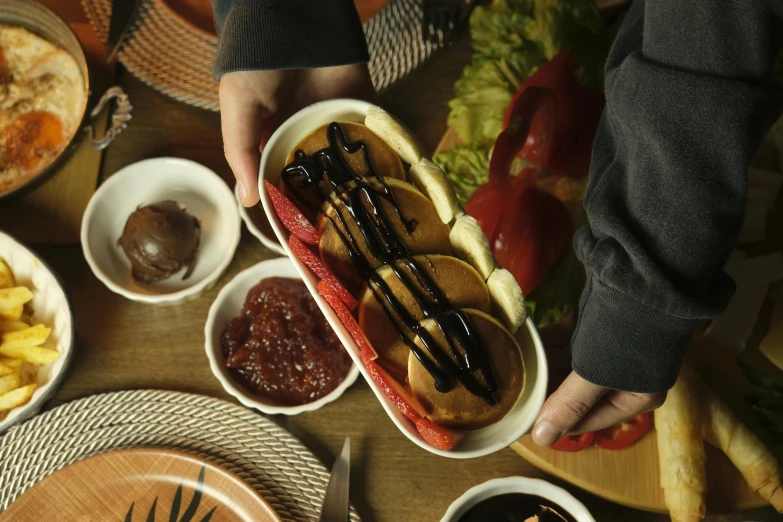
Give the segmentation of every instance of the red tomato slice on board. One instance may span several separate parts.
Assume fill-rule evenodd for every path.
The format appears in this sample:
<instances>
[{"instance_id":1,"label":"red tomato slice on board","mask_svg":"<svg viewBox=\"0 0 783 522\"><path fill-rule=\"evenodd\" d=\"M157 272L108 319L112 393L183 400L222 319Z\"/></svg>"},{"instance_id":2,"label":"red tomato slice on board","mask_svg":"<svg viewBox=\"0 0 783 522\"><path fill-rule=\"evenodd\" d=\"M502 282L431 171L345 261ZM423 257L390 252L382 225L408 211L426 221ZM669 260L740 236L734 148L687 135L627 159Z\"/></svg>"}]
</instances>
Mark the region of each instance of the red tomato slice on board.
<instances>
[{"instance_id":1,"label":"red tomato slice on board","mask_svg":"<svg viewBox=\"0 0 783 522\"><path fill-rule=\"evenodd\" d=\"M568 435L562 438L561 440L550 446L553 450L568 452L578 452L590 446L594 439L594 432L588 432L578 435Z\"/></svg>"},{"instance_id":2,"label":"red tomato slice on board","mask_svg":"<svg viewBox=\"0 0 783 522\"><path fill-rule=\"evenodd\" d=\"M320 239L320 234L312 224L294 204L281 192L273 185L264 179L264 184L273 206L277 214L284 226L288 229L290 233L298 238L305 243L312 245L317 245Z\"/></svg>"},{"instance_id":3,"label":"red tomato slice on board","mask_svg":"<svg viewBox=\"0 0 783 522\"><path fill-rule=\"evenodd\" d=\"M644 436L650 429L650 413L646 412L629 419L609 428L596 432L595 440L598 445L604 449L613 450L623 449L632 445Z\"/></svg>"},{"instance_id":4,"label":"red tomato slice on board","mask_svg":"<svg viewBox=\"0 0 783 522\"><path fill-rule=\"evenodd\" d=\"M331 287L343 303L352 311L358 304L356 300L340 282L337 278L326 266L321 259L310 250L311 249L295 236L291 235L289 238L289 246L296 257L309 268L323 281Z\"/></svg>"},{"instance_id":5,"label":"red tomato slice on board","mask_svg":"<svg viewBox=\"0 0 783 522\"><path fill-rule=\"evenodd\" d=\"M317 285L317 291L323 297L338 316L342 323L358 345L362 358L367 358L370 360L375 360L378 356L351 313L345 305L333 286L329 284L326 280L320 280Z\"/></svg>"},{"instance_id":6,"label":"red tomato slice on board","mask_svg":"<svg viewBox=\"0 0 783 522\"><path fill-rule=\"evenodd\" d=\"M604 107L604 96L600 91L585 89L578 84L574 69L575 65L568 49L559 53L530 76L516 92L505 114L504 127L509 127L524 109L526 92L531 88L547 88L554 94L556 110L554 115L539 114L534 117L524 146L519 149L518 156L535 164L549 168L564 176L582 177L588 174L593 139ZM546 144L547 139L551 140L551 145Z\"/></svg>"},{"instance_id":7,"label":"red tomato slice on board","mask_svg":"<svg viewBox=\"0 0 783 522\"><path fill-rule=\"evenodd\" d=\"M534 187L529 187L516 197L514 206L506 209L503 219L497 224L491 245L495 256L500 265L514 275L522 291L526 295L536 288L569 251L573 234L573 224L569 212L557 198Z\"/></svg>"},{"instance_id":8,"label":"red tomato slice on board","mask_svg":"<svg viewBox=\"0 0 783 522\"><path fill-rule=\"evenodd\" d=\"M406 387L387 373L377 362L363 358L363 362L368 373L381 390L385 397L410 420L416 423L421 422L424 418L425 413L422 407L416 398L408 391Z\"/></svg>"},{"instance_id":9,"label":"red tomato slice on board","mask_svg":"<svg viewBox=\"0 0 783 522\"><path fill-rule=\"evenodd\" d=\"M449 430L437 425L428 419L424 418L416 423L416 427L418 432L427 443L436 448L442 450L449 451L455 448L461 441L464 437L464 433Z\"/></svg>"}]
</instances>

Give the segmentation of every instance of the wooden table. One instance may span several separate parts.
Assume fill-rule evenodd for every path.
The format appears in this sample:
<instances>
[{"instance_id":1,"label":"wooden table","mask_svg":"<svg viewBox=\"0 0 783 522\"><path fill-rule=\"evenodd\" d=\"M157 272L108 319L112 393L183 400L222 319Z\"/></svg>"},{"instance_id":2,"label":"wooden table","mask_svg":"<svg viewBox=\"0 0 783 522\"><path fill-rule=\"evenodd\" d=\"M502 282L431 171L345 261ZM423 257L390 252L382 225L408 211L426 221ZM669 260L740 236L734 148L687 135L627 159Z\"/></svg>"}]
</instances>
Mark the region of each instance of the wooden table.
<instances>
[{"instance_id":1,"label":"wooden table","mask_svg":"<svg viewBox=\"0 0 783 522\"><path fill-rule=\"evenodd\" d=\"M74 303L78 325L78 337L73 364L65 382L48 407L88 395L115 390L148 388L169 389L209 395L231 400L210 372L204 349L203 328L209 306L222 286L241 270L275 255L260 244L245 230L236 257L217 286L197 300L178 307L158 307L134 303L110 292L89 270L79 245L34 245L38 252L62 275ZM439 521L449 504L467 489L489 479L515 475L541 477L545 475L508 449L487 457L468 461L447 459L430 454L407 440L391 422L362 378L341 399L318 410L293 417L278 416L272 419L294 434L325 463L330 466L347 434L354 440L351 498L365 521ZM178 156L198 161L230 180L232 175L223 157L218 114L195 109L170 100L121 70L118 82L126 89L135 107L134 118L126 132L106 151L101 175L103 179L130 163L154 156ZM466 36L457 44L382 98L390 111L402 118L432 151L443 133L453 84L471 55ZM623 508L564 485L586 504L599 522L663 522L669 517ZM742 515L710 516L709 522L770 521L780 519L771 509Z\"/></svg>"}]
</instances>

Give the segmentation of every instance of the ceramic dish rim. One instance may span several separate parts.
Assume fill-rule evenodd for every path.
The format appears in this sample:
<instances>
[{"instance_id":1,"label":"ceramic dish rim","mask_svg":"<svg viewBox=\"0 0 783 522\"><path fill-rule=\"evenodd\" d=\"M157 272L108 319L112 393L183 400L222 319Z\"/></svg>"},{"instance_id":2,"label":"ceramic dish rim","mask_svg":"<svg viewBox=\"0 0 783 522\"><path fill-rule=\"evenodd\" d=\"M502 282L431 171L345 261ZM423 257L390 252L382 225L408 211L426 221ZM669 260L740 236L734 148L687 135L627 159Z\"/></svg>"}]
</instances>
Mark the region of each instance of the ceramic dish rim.
<instances>
[{"instance_id":1,"label":"ceramic dish rim","mask_svg":"<svg viewBox=\"0 0 783 522\"><path fill-rule=\"evenodd\" d=\"M224 376L220 360L223 356L218 353L219 348L212 340L216 328L225 326L216 324L218 313L230 293L238 291L240 280L252 273L267 274L256 280L254 284L267 277L271 277L285 273L286 277L302 279L288 257L277 257L261 261L239 272L227 283L223 286L210 307L204 327L205 343L205 351L208 358L211 371L221 384L224 390L248 408L256 409L267 414L276 414L295 415L308 411L314 411L338 399L351 386L355 383L360 373L358 366L352 359L352 364L347 375L334 390L313 402L294 406L275 405L263 403L254 398L239 385L229 377ZM251 288L246 288L243 292L245 296ZM294 269L285 272L285 267Z\"/></svg>"},{"instance_id":2,"label":"ceramic dish rim","mask_svg":"<svg viewBox=\"0 0 783 522\"><path fill-rule=\"evenodd\" d=\"M90 199L83 215L80 230L80 238L85 259L96 277L111 291L133 301L151 304L174 304L186 298L198 295L210 287L223 273L232 261L241 237L241 221L237 208L233 203L234 195L219 175L204 165L189 159L169 156L163 156L144 159L130 164L118 170L101 184ZM104 271L102 267L94 257L89 244L89 233L94 212L101 197L113 186L123 182L132 168L136 168L140 165L171 161L185 165L192 170L194 176L211 176L220 181L222 193L216 202L221 211L226 211L235 225L232 229L231 246L215 269L201 281L178 291L165 294L144 294L132 291L115 283Z\"/></svg>"},{"instance_id":3,"label":"ceramic dish rim","mask_svg":"<svg viewBox=\"0 0 783 522\"><path fill-rule=\"evenodd\" d=\"M317 292L315 286L308 278L314 275L291 253L285 237L285 231L271 205L264 186L265 172L270 153L281 139L300 122L323 112L330 114L365 114L371 103L353 99L333 99L316 103L297 112L282 124L269 139L262 155L259 167L259 192L264 209L272 227L282 246L305 282L322 311L345 346L350 346L349 353L390 418L401 432L410 440L420 447L432 453L451 458L460 459L481 457L495 452L507 447L522 437L532 426L534 419L528 423L519 422L515 429L509 429L510 434L476 449L461 450L459 446L450 451L435 448L425 442L408 421L384 396L363 365L354 340L348 333L331 308ZM535 379L530 377L532 372L526 370L526 387L533 386L528 402L536 411L536 415L540 411L546 397L546 389L548 378L548 367L542 341L530 318L526 318L525 325L531 346L530 353L534 354L536 363ZM526 408L518 402L506 416L496 424L484 429L490 429L502 422L509 422L510 416L516 408L521 408L518 412L520 417ZM480 433L482 430L467 433L466 437ZM526 368L530 367L526 360Z\"/></svg>"}]
</instances>

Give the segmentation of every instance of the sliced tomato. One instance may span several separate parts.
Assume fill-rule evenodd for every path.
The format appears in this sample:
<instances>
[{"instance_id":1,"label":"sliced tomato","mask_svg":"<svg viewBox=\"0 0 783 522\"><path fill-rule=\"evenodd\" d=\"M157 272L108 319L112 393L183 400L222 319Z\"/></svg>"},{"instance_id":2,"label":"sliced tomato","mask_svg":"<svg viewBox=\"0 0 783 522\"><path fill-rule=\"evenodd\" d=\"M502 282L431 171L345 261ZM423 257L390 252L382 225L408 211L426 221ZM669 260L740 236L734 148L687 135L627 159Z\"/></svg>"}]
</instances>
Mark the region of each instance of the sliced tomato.
<instances>
[{"instance_id":1,"label":"sliced tomato","mask_svg":"<svg viewBox=\"0 0 783 522\"><path fill-rule=\"evenodd\" d=\"M351 313L345 305L333 286L324 280L320 280L317 285L317 291L323 297L338 316L342 323L356 342L359 348L361 356L374 361L378 356Z\"/></svg>"},{"instance_id":2,"label":"sliced tomato","mask_svg":"<svg viewBox=\"0 0 783 522\"><path fill-rule=\"evenodd\" d=\"M358 304L356 300L340 282L337 277L333 274L318 256L310 250L311 249L295 236L292 234L289 238L289 245L293 254L317 275L318 277L332 288L343 303L352 311Z\"/></svg>"},{"instance_id":3,"label":"sliced tomato","mask_svg":"<svg viewBox=\"0 0 783 522\"><path fill-rule=\"evenodd\" d=\"M432 446L438 449L449 451L455 448L461 441L464 437L464 433L453 431L437 425L428 419L424 418L415 423L417 430L424 440Z\"/></svg>"},{"instance_id":4,"label":"sliced tomato","mask_svg":"<svg viewBox=\"0 0 783 522\"><path fill-rule=\"evenodd\" d=\"M609 428L597 432L595 438L597 445L605 449L612 450L622 449L631 446L644 436L650 429L650 413L646 412L629 419Z\"/></svg>"},{"instance_id":5,"label":"sliced tomato","mask_svg":"<svg viewBox=\"0 0 783 522\"><path fill-rule=\"evenodd\" d=\"M415 423L421 422L424 418L425 412L423 408L413 394L409 392L405 386L395 379L387 372L375 361L363 358L363 363L368 373L387 399L408 418Z\"/></svg>"},{"instance_id":6,"label":"sliced tomato","mask_svg":"<svg viewBox=\"0 0 783 522\"><path fill-rule=\"evenodd\" d=\"M516 196L514 206L506 208L504 217L496 226L491 244L495 256L501 266L511 272L526 295L536 288L569 251L573 234L573 224L569 212L557 198L534 187L522 188L522 193Z\"/></svg>"},{"instance_id":7,"label":"sliced tomato","mask_svg":"<svg viewBox=\"0 0 783 522\"><path fill-rule=\"evenodd\" d=\"M578 435L568 435L562 438L561 440L550 446L553 450L568 452L578 452L588 447L593 443L594 437L594 432L589 432Z\"/></svg>"},{"instance_id":8,"label":"sliced tomato","mask_svg":"<svg viewBox=\"0 0 783 522\"><path fill-rule=\"evenodd\" d=\"M313 225L303 214L284 194L268 181L264 180L265 189L269 195L274 208L283 225L288 229L290 233L298 238L305 243L312 245L317 245L320 239L320 234Z\"/></svg>"}]
</instances>

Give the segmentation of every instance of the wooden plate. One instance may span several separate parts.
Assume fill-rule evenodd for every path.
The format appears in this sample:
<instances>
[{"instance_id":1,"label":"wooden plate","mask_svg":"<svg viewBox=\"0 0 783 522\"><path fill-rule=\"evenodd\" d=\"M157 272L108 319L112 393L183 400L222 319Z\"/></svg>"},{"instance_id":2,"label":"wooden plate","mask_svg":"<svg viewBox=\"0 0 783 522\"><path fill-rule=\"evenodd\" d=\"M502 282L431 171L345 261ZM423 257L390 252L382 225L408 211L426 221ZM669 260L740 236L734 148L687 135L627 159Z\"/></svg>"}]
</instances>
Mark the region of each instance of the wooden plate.
<instances>
[{"instance_id":1,"label":"wooden plate","mask_svg":"<svg viewBox=\"0 0 783 522\"><path fill-rule=\"evenodd\" d=\"M667 512L659 484L659 467L656 436L649 434L628 450L610 451L595 447L578 453L560 452L536 446L528 435L513 444L512 448L525 459L546 472L613 502L648 511ZM756 427L744 397L753 391L736 363L736 356L728 350L700 337L694 344L701 375L743 421L763 437L763 432ZM707 445L708 507L710 511L733 511L767 506L766 502L750 490L740 473L720 451ZM769 314L768 310L761 315L756 333L741 358L770 374L783 384L783 374L761 355L757 347ZM459 136L449 128L434 153L447 151L460 143ZM770 228L770 235L774 235L774 229ZM778 450L778 458L783 457Z\"/></svg>"},{"instance_id":2,"label":"wooden plate","mask_svg":"<svg viewBox=\"0 0 783 522\"><path fill-rule=\"evenodd\" d=\"M130 449L105 453L79 461L56 472L36 484L11 505L0 517L1 522L39 522L43 520L111 520L126 522L176 520L183 522L280 522L279 518L265 501L243 482L233 475L217 467L182 453L159 449Z\"/></svg>"},{"instance_id":3,"label":"wooden plate","mask_svg":"<svg viewBox=\"0 0 783 522\"><path fill-rule=\"evenodd\" d=\"M185 24L190 26L210 40L217 41L217 34L215 30L211 0L161 0L162 5L166 7L172 15L176 17ZM362 22L367 21L385 6L390 0L354 0Z\"/></svg>"}]
</instances>

